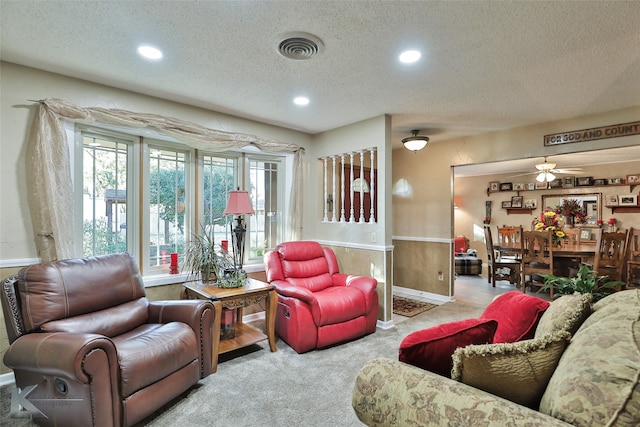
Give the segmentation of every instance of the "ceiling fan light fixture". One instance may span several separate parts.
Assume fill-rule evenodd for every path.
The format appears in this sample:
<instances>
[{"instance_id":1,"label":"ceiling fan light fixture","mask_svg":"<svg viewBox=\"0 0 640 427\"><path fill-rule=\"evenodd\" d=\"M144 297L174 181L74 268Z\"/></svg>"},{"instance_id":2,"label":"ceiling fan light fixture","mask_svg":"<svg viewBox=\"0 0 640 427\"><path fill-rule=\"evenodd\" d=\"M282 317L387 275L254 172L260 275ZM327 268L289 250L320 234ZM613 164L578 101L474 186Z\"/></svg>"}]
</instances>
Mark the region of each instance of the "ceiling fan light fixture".
<instances>
[{"instance_id":1,"label":"ceiling fan light fixture","mask_svg":"<svg viewBox=\"0 0 640 427\"><path fill-rule=\"evenodd\" d=\"M427 144L429 142L429 138L425 136L418 136L419 130L412 130L412 136L403 139L402 142L405 148L411 151L416 152L423 149Z\"/></svg>"},{"instance_id":2,"label":"ceiling fan light fixture","mask_svg":"<svg viewBox=\"0 0 640 427\"><path fill-rule=\"evenodd\" d=\"M548 171L555 168L556 167L556 163L548 162L545 161L544 163L538 164L535 165L536 169L540 170L541 171Z\"/></svg>"},{"instance_id":3,"label":"ceiling fan light fixture","mask_svg":"<svg viewBox=\"0 0 640 427\"><path fill-rule=\"evenodd\" d=\"M550 182L556 179L556 177L553 173L549 172L541 171L536 177L536 181L541 182Z\"/></svg>"}]
</instances>

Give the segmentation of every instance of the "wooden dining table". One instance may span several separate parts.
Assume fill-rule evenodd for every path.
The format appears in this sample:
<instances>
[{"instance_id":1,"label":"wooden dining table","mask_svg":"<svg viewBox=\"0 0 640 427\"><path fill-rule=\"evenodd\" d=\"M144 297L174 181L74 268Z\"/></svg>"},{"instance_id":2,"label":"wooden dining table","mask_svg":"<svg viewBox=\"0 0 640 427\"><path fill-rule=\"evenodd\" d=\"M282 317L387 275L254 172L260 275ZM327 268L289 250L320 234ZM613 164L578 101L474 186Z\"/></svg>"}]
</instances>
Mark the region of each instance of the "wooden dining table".
<instances>
[{"instance_id":1,"label":"wooden dining table","mask_svg":"<svg viewBox=\"0 0 640 427\"><path fill-rule=\"evenodd\" d=\"M580 262L589 262L593 263L596 251L596 246L593 244L586 244L571 244L553 247L554 269L556 275L569 277L570 273L569 269L572 267L572 260L577 260ZM498 245L494 245L495 249L502 252L517 254L523 251L519 245L514 246L510 245L504 246Z\"/></svg>"},{"instance_id":2,"label":"wooden dining table","mask_svg":"<svg viewBox=\"0 0 640 427\"><path fill-rule=\"evenodd\" d=\"M553 248L553 257L562 257L566 258L569 257L573 258L578 257L583 258L595 257L596 246L592 244L570 244L568 245L557 246ZM522 250L520 246L516 246L508 245L504 246L498 245L494 245L495 249L501 252L520 253Z\"/></svg>"}]
</instances>

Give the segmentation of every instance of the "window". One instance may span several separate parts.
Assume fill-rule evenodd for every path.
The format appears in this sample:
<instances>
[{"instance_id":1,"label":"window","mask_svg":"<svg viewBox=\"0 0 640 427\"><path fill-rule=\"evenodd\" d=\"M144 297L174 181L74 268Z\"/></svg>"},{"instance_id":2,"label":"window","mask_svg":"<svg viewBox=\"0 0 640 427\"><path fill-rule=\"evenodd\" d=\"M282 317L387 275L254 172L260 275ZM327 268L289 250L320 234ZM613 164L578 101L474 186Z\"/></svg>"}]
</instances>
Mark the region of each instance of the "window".
<instances>
[{"instance_id":1,"label":"window","mask_svg":"<svg viewBox=\"0 0 640 427\"><path fill-rule=\"evenodd\" d=\"M148 168L148 217L149 231L148 239L149 243L149 261L148 266L166 266L170 264L170 254L174 252L182 254L184 249L186 228L187 224L188 202L187 184L189 176L187 166L189 159L189 152L168 148L164 146L149 145Z\"/></svg>"},{"instance_id":2,"label":"window","mask_svg":"<svg viewBox=\"0 0 640 427\"><path fill-rule=\"evenodd\" d=\"M283 238L283 193L280 182L284 181L281 177L283 168L281 159L270 157L249 156L249 193L255 213L251 218L247 233L248 251L248 261L261 261L264 253L274 248Z\"/></svg>"},{"instance_id":3,"label":"window","mask_svg":"<svg viewBox=\"0 0 640 427\"><path fill-rule=\"evenodd\" d=\"M231 157L203 155L203 196L202 200L203 210L203 220L201 225L211 232L210 228L213 226L214 240L219 243L223 240L230 240L229 228L228 224L232 219L223 214L226 204L229 191L233 190L237 186L238 178L238 157Z\"/></svg>"},{"instance_id":4,"label":"window","mask_svg":"<svg viewBox=\"0 0 640 427\"><path fill-rule=\"evenodd\" d=\"M129 161L131 149L131 141L120 140L99 135L84 134L82 138L82 178L80 182L82 199L80 204L81 210L78 216L82 222L82 247L81 252L83 257L126 251L130 251L128 228L129 217L127 208L128 204L127 191L129 176Z\"/></svg>"},{"instance_id":5,"label":"window","mask_svg":"<svg viewBox=\"0 0 640 427\"><path fill-rule=\"evenodd\" d=\"M284 173L286 156L279 156L237 152L205 153L189 148L181 143L144 138L103 129L78 126L78 139L83 154L76 153L75 180L76 184L78 229L79 255L89 256L126 251L132 253L137 259L143 274L169 273L170 253L177 252L181 262L185 244L192 233L200 232L202 227L213 227L216 243L227 239L231 248L231 224L235 218L223 215L229 191L240 187L249 190L255 215L245 217L247 233L245 265L262 263L262 255L282 240L284 233Z\"/></svg>"}]
</instances>

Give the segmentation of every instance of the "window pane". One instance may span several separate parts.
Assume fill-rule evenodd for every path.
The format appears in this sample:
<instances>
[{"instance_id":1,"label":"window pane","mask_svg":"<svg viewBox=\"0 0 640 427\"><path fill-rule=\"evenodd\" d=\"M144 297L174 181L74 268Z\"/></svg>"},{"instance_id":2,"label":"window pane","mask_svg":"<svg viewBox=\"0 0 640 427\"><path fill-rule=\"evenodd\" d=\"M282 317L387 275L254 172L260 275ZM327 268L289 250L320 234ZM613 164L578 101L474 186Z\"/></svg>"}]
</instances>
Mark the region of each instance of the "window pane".
<instances>
[{"instance_id":1,"label":"window pane","mask_svg":"<svg viewBox=\"0 0 640 427\"><path fill-rule=\"evenodd\" d=\"M169 265L171 252L183 253L184 246L186 199L185 176L187 157L186 153L157 147L150 147L149 168L149 221L150 239L149 266Z\"/></svg>"},{"instance_id":2,"label":"window pane","mask_svg":"<svg viewBox=\"0 0 640 427\"><path fill-rule=\"evenodd\" d=\"M250 186L249 191L251 200L255 213L250 219L250 225L248 229L248 259L261 259L265 252L274 248L281 239L282 229L281 223L282 214L278 186L279 182L278 175L279 162L251 159L249 175Z\"/></svg>"},{"instance_id":3,"label":"window pane","mask_svg":"<svg viewBox=\"0 0 640 427\"><path fill-rule=\"evenodd\" d=\"M83 256L92 256L127 251L127 144L122 142L84 135L83 140Z\"/></svg>"},{"instance_id":4,"label":"window pane","mask_svg":"<svg viewBox=\"0 0 640 427\"><path fill-rule=\"evenodd\" d=\"M204 189L203 200L204 210L203 225L208 228L213 227L214 236L215 242L219 244L223 240L230 240L229 229L228 223L233 219L223 215L227 200L229 191L233 190L236 182L235 175L237 167L237 159L231 158L208 156L203 156L203 183Z\"/></svg>"}]
</instances>

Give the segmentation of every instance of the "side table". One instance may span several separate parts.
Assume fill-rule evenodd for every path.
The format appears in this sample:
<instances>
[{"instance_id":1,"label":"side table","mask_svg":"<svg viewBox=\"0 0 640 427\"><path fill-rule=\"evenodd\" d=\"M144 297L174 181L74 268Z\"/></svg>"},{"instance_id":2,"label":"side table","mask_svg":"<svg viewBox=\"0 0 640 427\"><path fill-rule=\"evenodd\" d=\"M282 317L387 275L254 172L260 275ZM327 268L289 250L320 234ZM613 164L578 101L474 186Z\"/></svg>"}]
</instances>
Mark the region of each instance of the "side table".
<instances>
[{"instance_id":1,"label":"side table","mask_svg":"<svg viewBox=\"0 0 640 427\"><path fill-rule=\"evenodd\" d=\"M244 286L236 288L220 288L214 285L209 285L198 282L185 282L181 297L185 299L205 299L213 301L220 301L221 305L215 304L216 315L214 320L219 323L222 316L222 309L236 310L235 337L223 340L220 339L220 333L213 337L212 368L214 374L217 370L218 358L220 354L251 345L264 340L268 340L271 351L276 353L277 349L275 335L275 322L277 303L277 295L274 286L256 279L248 278ZM265 300L265 330L261 331L242 322L243 308Z\"/></svg>"}]
</instances>

